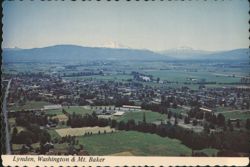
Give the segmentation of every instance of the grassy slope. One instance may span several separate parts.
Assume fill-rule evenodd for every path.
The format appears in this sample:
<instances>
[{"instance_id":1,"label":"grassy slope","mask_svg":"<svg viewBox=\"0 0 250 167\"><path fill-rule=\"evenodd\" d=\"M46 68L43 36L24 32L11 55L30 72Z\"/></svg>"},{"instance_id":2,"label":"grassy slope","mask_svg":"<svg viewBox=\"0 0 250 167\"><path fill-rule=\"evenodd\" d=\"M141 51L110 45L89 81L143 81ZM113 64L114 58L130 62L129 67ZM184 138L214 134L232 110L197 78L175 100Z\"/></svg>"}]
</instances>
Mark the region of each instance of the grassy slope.
<instances>
[{"instance_id":1,"label":"grassy slope","mask_svg":"<svg viewBox=\"0 0 250 167\"><path fill-rule=\"evenodd\" d=\"M109 134L93 135L91 136L79 137L79 143L84 145L85 149L92 155L107 155L126 151L130 152L134 155L155 156L179 156L180 154L185 155L191 155L191 149L183 145L179 140L167 138L163 138L157 135L153 134L148 134L139 132L131 131L120 131L120 132Z\"/></svg>"}]
</instances>

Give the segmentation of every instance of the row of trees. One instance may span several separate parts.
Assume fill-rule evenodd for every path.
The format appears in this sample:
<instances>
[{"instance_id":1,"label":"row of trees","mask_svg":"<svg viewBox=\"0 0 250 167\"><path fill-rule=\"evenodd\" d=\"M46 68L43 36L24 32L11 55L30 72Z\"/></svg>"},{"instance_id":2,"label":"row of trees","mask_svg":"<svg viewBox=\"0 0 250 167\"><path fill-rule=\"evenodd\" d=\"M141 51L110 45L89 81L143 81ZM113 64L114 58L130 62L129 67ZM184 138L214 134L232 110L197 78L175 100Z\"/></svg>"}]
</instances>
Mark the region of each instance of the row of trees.
<instances>
[{"instance_id":1,"label":"row of trees","mask_svg":"<svg viewBox=\"0 0 250 167\"><path fill-rule=\"evenodd\" d=\"M98 118L95 113L91 114L87 114L83 116L74 114L70 115L70 122L70 127L97 126L110 126L119 130L124 130L128 131L130 130L142 132L147 133L152 133L164 137L176 138L182 141L182 143L191 148L196 150L210 147L215 148L222 150L231 150L237 152L247 152L249 149L249 145L248 140L250 137L250 131L228 131L213 133L207 133L206 130L202 133L196 133L190 130L185 129L175 125L173 125L169 122L166 124L162 124L158 125L151 123L146 123L145 113L143 116L142 121L137 123L132 119L126 122L122 121L118 122L115 120ZM250 124L250 120L248 120L248 124Z\"/></svg>"},{"instance_id":2,"label":"row of trees","mask_svg":"<svg viewBox=\"0 0 250 167\"><path fill-rule=\"evenodd\" d=\"M98 118L95 112L91 113L93 114L87 114L83 115L72 113L74 114L69 114L68 117L69 118L67 122L67 126L71 126L72 128L81 127L89 127L98 126L103 127L108 126L110 121L106 119L102 118Z\"/></svg>"},{"instance_id":3,"label":"row of trees","mask_svg":"<svg viewBox=\"0 0 250 167\"><path fill-rule=\"evenodd\" d=\"M188 113L189 117L191 118L195 118L200 120L204 119L208 122L210 122L215 125L217 125L221 127L225 125L225 118L223 114L220 114L216 115L213 113L209 112L205 112L201 111L199 107L193 107Z\"/></svg>"},{"instance_id":4,"label":"row of trees","mask_svg":"<svg viewBox=\"0 0 250 167\"><path fill-rule=\"evenodd\" d=\"M16 116L15 119L17 125L20 126L28 127L31 123L36 124L41 126L45 126L48 122L48 116L44 114L45 115L37 115L31 112L29 113L22 113Z\"/></svg>"}]
</instances>

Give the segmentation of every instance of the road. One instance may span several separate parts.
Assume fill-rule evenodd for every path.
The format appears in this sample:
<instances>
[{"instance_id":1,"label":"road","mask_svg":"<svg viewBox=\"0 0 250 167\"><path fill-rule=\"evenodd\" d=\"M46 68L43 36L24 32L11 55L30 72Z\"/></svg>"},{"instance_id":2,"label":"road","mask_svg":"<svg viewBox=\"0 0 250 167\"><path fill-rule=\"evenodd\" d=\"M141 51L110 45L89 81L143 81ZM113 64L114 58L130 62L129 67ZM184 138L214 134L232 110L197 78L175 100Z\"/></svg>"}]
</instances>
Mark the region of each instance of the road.
<instances>
[{"instance_id":1,"label":"road","mask_svg":"<svg viewBox=\"0 0 250 167\"><path fill-rule=\"evenodd\" d=\"M5 141L6 148L6 152L7 156L9 154L11 154L10 142L10 138L8 121L8 117L7 102L7 98L9 93L10 83L11 85L11 80L9 80L6 90L5 95L3 101L2 109L4 118L5 126L5 131L6 137L5 139L6 143Z\"/></svg>"}]
</instances>

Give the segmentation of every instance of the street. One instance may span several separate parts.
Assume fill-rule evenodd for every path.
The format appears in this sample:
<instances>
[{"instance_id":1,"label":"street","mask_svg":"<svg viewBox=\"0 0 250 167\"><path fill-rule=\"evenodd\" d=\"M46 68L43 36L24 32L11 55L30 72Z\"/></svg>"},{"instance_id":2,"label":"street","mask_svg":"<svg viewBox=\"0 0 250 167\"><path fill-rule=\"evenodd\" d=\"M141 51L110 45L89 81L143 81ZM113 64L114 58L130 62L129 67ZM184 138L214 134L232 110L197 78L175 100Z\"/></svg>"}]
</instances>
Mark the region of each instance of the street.
<instances>
[{"instance_id":1,"label":"street","mask_svg":"<svg viewBox=\"0 0 250 167\"><path fill-rule=\"evenodd\" d=\"M7 103L7 99L9 91L11 80L9 80L6 90L5 95L3 100L3 104L2 109L4 118L5 126L5 133L6 137L5 140L6 148L6 152L7 156L9 154L11 154L10 142L10 138L8 124L8 116Z\"/></svg>"}]
</instances>

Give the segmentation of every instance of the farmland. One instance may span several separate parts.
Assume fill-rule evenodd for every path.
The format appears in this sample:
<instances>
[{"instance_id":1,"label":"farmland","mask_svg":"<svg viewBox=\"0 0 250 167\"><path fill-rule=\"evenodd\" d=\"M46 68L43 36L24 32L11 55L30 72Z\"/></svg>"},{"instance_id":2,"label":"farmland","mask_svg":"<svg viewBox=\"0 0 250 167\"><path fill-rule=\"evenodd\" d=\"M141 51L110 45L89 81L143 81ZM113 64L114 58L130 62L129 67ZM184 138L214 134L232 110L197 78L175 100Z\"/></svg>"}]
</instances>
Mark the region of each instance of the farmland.
<instances>
[{"instance_id":1,"label":"farmland","mask_svg":"<svg viewBox=\"0 0 250 167\"><path fill-rule=\"evenodd\" d=\"M99 132L102 133L110 133L115 131L115 129L108 127L85 127L81 128L68 128L56 129L55 131L62 137L70 135L73 136L80 136L90 134L98 134Z\"/></svg>"},{"instance_id":2,"label":"farmland","mask_svg":"<svg viewBox=\"0 0 250 167\"><path fill-rule=\"evenodd\" d=\"M234 111L224 112L223 115L224 115L226 119L238 119L245 120L250 118L250 110L246 110L248 111Z\"/></svg>"},{"instance_id":3,"label":"farmland","mask_svg":"<svg viewBox=\"0 0 250 167\"><path fill-rule=\"evenodd\" d=\"M15 104L14 106L10 106L10 110L18 111L22 110L33 109L40 109L44 107L45 105L49 105L52 104L44 101L28 101L23 105L22 106Z\"/></svg>"},{"instance_id":4,"label":"farmland","mask_svg":"<svg viewBox=\"0 0 250 167\"><path fill-rule=\"evenodd\" d=\"M46 111L46 114L53 115L53 114L57 115L62 114L62 110L63 108L67 113L71 114L75 113L76 114L84 114L82 115L89 113L89 114L93 112L92 108L91 110L90 107L86 106L72 106L64 107L66 106L62 107L62 109L57 109L49 110Z\"/></svg>"},{"instance_id":5,"label":"farmland","mask_svg":"<svg viewBox=\"0 0 250 167\"><path fill-rule=\"evenodd\" d=\"M117 119L119 120L117 121L122 121L126 122L131 119L133 119L137 122L142 121L143 119L143 113L145 113L146 121L148 122L152 122L157 121L164 120L166 119L166 115L161 114L156 112L146 111L148 112L128 112L123 115Z\"/></svg>"},{"instance_id":6,"label":"farmland","mask_svg":"<svg viewBox=\"0 0 250 167\"><path fill-rule=\"evenodd\" d=\"M86 113L90 114L94 111L92 110L88 107L84 106L71 106L69 107L64 107L65 111L70 114L74 114L72 113L79 114L88 114Z\"/></svg>"},{"instance_id":7,"label":"farmland","mask_svg":"<svg viewBox=\"0 0 250 167\"><path fill-rule=\"evenodd\" d=\"M83 144L87 150L91 155L108 155L122 152L126 151L133 155L140 156L172 156L187 155L185 156L191 155L191 149L183 145L179 140L167 138L167 137L163 138L157 135L153 134L147 134L139 132L130 131L128 132L124 131L120 131L115 133L89 136L79 137L79 143ZM109 146L112 142L112 147Z\"/></svg>"},{"instance_id":8,"label":"farmland","mask_svg":"<svg viewBox=\"0 0 250 167\"><path fill-rule=\"evenodd\" d=\"M207 72L202 72L204 71L198 72L187 72L183 70L157 70L155 71L149 71L145 73L152 75L154 75L153 76L162 78L164 81L164 79L172 81L181 82L186 82L188 77L189 78L202 79L206 79L206 81L213 82L231 83L232 82L239 82L239 78L235 77L227 76L226 74L224 75L219 75L215 73Z\"/></svg>"}]
</instances>

